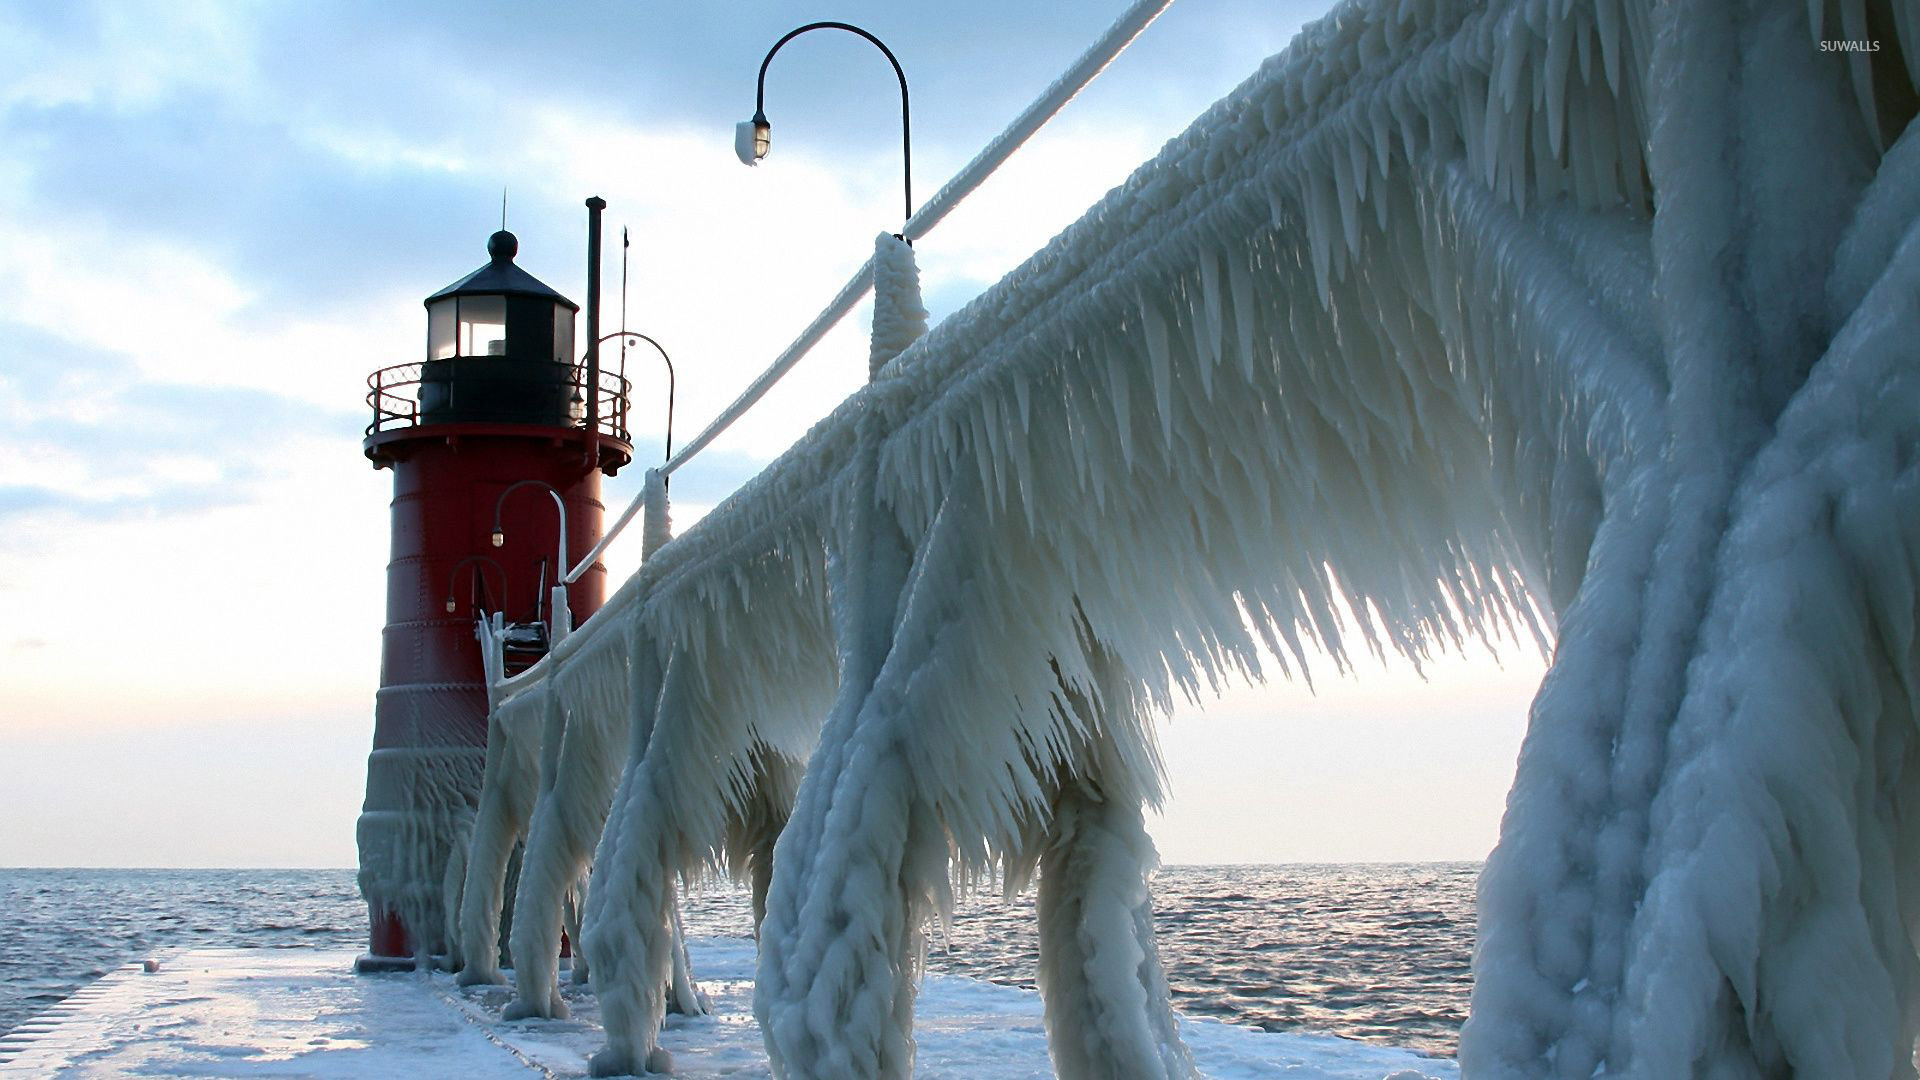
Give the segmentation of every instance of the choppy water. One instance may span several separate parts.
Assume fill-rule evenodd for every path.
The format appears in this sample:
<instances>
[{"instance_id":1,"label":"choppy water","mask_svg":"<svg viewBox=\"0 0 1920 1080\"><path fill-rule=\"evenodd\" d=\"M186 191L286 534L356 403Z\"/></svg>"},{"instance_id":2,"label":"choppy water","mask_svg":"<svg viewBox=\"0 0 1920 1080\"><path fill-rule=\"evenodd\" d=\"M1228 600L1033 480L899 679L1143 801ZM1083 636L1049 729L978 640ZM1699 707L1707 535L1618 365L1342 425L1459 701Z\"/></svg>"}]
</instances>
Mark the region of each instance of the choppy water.
<instances>
[{"instance_id":1,"label":"choppy water","mask_svg":"<svg viewBox=\"0 0 1920 1080\"><path fill-rule=\"evenodd\" d=\"M1155 883L1156 923L1162 957L1179 1009L1272 1030L1325 1032L1451 1056L1467 1009L1476 864L1176 867L1162 871ZM114 967L158 954L196 947L364 947L365 913L350 870L68 870L0 869L0 1035ZM961 900L946 948L936 945L929 969L1031 988L1036 964L1033 900L977 896ZM713 888L688 898L688 932L700 935L746 935L750 918L743 893Z\"/></svg>"}]
</instances>

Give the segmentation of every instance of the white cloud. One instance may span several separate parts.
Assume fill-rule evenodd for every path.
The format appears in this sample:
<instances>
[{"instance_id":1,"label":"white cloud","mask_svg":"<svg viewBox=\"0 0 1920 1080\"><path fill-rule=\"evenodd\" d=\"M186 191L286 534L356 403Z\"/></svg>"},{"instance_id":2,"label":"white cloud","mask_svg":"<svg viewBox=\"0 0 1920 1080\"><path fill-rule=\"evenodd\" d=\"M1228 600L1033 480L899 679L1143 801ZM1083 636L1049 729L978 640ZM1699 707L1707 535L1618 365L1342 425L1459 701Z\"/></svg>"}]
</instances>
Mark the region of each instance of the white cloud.
<instances>
[{"instance_id":1,"label":"white cloud","mask_svg":"<svg viewBox=\"0 0 1920 1080\"><path fill-rule=\"evenodd\" d=\"M25 5L0 10L0 106L91 104L117 109L151 101L184 88L239 92L253 83L256 69L251 34L236 21L244 9L207 0L172 0L162 5L95 4Z\"/></svg>"}]
</instances>

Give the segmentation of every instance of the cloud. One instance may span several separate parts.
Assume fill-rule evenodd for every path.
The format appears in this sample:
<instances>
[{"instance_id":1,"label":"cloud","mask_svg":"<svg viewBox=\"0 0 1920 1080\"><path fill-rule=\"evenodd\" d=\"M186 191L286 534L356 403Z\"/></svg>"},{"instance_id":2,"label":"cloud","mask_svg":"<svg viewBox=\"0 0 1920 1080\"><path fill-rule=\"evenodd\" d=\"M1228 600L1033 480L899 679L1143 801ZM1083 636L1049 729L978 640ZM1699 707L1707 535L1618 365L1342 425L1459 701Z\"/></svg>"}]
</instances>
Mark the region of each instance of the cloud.
<instances>
[{"instance_id":1,"label":"cloud","mask_svg":"<svg viewBox=\"0 0 1920 1080\"><path fill-rule=\"evenodd\" d=\"M356 414L319 408L297 400L251 388L174 384L144 378L126 356L81 348L31 328L0 320L0 353L10 358L0 377L0 479L0 525L14 526L27 519L100 522L194 513L247 502L281 470L280 449L290 439L353 433ZM0 543L16 545L35 533L8 529Z\"/></svg>"},{"instance_id":2,"label":"cloud","mask_svg":"<svg viewBox=\"0 0 1920 1080\"><path fill-rule=\"evenodd\" d=\"M24 209L43 218L81 218L126 238L155 238L213 257L252 288L243 316L262 323L294 309L309 317L365 310L373 298L395 289L425 290L447 273L446 254L472 247L476 264L483 260L471 233L437 210L444 200L477 204L499 197L496 179L404 161L363 162L312 144L284 126L241 111L231 100L197 94L166 96L136 110L104 110L74 103L14 109L5 120L4 135L28 162ZM377 249L364 238L380 237Z\"/></svg>"}]
</instances>

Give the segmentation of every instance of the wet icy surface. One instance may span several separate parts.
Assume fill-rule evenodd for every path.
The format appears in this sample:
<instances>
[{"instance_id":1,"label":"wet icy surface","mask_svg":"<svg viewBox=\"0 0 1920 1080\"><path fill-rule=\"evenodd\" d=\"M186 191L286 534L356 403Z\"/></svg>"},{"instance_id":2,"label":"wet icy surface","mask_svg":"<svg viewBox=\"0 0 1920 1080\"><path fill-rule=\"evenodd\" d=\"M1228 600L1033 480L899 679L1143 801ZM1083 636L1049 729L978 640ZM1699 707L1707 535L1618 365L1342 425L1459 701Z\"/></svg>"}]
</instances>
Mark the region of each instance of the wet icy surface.
<instances>
[{"instance_id":1,"label":"wet icy surface","mask_svg":"<svg viewBox=\"0 0 1920 1080\"><path fill-rule=\"evenodd\" d=\"M1467 1008L1476 863L1381 866L1174 867L1156 878L1157 926L1176 1006L1189 1016L1208 1016L1277 1031L1318 1031L1450 1055ZM350 870L0 870L0 1034L121 964L191 948L363 948L366 918ZM930 969L1031 989L1036 965L1032 896L1008 904L989 893L961 901L949 947L930 956ZM689 898L688 931L699 936L744 935L750 918L743 893L714 887Z\"/></svg>"},{"instance_id":2,"label":"wet icy surface","mask_svg":"<svg viewBox=\"0 0 1920 1080\"><path fill-rule=\"evenodd\" d=\"M351 870L218 870L0 869L0 1035L118 966L156 954L205 947L279 948L360 946L365 941L366 917Z\"/></svg>"},{"instance_id":3,"label":"wet icy surface","mask_svg":"<svg viewBox=\"0 0 1920 1080\"><path fill-rule=\"evenodd\" d=\"M177 954L154 973L124 967L91 984L61 1007L0 1043L0 1060L10 1069L51 1077L180 1076L275 1076L316 1078L431 1075L475 1078L585 1075L588 1057L603 1044L594 999L580 987L565 986L571 1019L502 1022L500 1012L511 993L504 987L457 988L446 973L354 976L351 949L206 949ZM954 976L934 975L927 979L917 1013L915 1075L926 1080L1044 1080L1051 1076L1037 994ZM1203 1019L1183 1022L1182 1032L1204 1074L1214 1080L1246 1080L1283 1075L1301 1080L1454 1080L1454 1063L1330 1037L1270 1034ZM675 1076L756 1080L769 1077L764 1049L750 1010L753 945L742 939L695 939L690 948L716 1009L710 1017L668 1017L659 1043L673 1056Z\"/></svg>"}]
</instances>

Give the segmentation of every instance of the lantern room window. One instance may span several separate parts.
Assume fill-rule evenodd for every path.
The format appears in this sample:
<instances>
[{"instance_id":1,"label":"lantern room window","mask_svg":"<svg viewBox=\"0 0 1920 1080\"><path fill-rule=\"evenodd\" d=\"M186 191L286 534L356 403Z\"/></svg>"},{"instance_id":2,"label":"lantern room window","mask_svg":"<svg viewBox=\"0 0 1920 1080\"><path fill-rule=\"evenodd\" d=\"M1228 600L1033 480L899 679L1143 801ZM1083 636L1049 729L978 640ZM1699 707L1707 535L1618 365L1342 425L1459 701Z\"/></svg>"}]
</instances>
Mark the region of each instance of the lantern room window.
<instances>
[{"instance_id":1,"label":"lantern room window","mask_svg":"<svg viewBox=\"0 0 1920 1080\"><path fill-rule=\"evenodd\" d=\"M574 321L572 308L562 304L521 297L463 295L445 297L428 305L428 360L475 356L506 356L563 363L572 361ZM510 336L509 322L517 328ZM551 334L542 333L550 324Z\"/></svg>"},{"instance_id":2,"label":"lantern room window","mask_svg":"<svg viewBox=\"0 0 1920 1080\"><path fill-rule=\"evenodd\" d=\"M555 363L570 363L576 358L573 350L574 314L570 308L564 308L556 303L554 317L553 348L554 352L553 359Z\"/></svg>"},{"instance_id":3,"label":"lantern room window","mask_svg":"<svg viewBox=\"0 0 1920 1080\"><path fill-rule=\"evenodd\" d=\"M464 296L455 298L458 333L458 356L507 356L507 322L505 298L497 296Z\"/></svg>"},{"instance_id":4,"label":"lantern room window","mask_svg":"<svg viewBox=\"0 0 1920 1080\"><path fill-rule=\"evenodd\" d=\"M434 360L451 358L456 354L457 296L428 303L428 323L429 335L427 359Z\"/></svg>"}]
</instances>

